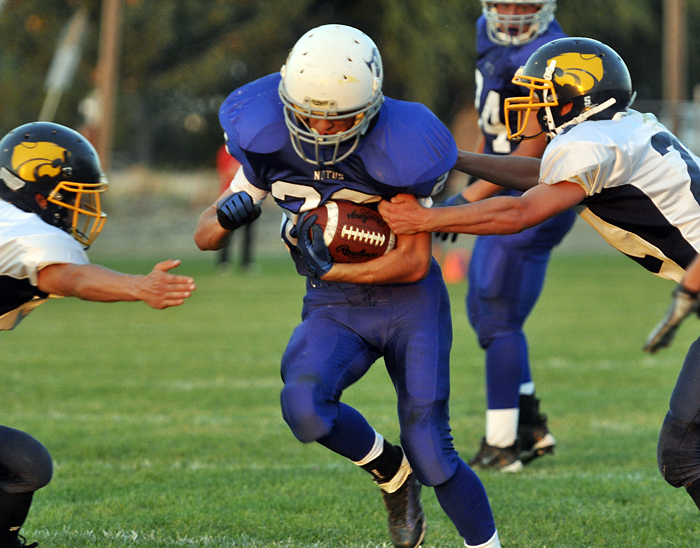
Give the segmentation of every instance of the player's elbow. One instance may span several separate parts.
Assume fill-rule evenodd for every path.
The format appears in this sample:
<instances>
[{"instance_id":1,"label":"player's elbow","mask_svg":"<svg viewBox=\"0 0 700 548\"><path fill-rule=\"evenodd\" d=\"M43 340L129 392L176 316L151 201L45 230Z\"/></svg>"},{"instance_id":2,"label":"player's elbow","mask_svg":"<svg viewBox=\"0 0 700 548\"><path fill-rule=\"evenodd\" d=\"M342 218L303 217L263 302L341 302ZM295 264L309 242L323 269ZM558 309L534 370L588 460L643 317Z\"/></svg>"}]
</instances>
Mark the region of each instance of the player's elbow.
<instances>
[{"instance_id":1,"label":"player's elbow","mask_svg":"<svg viewBox=\"0 0 700 548\"><path fill-rule=\"evenodd\" d=\"M431 256L426 257L414 257L410 265L406 270L407 278L406 283L414 283L422 281L428 276L431 265Z\"/></svg>"},{"instance_id":2,"label":"player's elbow","mask_svg":"<svg viewBox=\"0 0 700 548\"><path fill-rule=\"evenodd\" d=\"M521 232L538 224L536 220L534 220L527 210L522 208L516 208L509 212L509 215L504 216L501 220L502 224L502 234L516 234Z\"/></svg>"},{"instance_id":3,"label":"player's elbow","mask_svg":"<svg viewBox=\"0 0 700 548\"><path fill-rule=\"evenodd\" d=\"M232 232L226 232L222 229L215 232L206 230L197 230L194 235L194 241L200 251L214 251L223 248L230 238L231 238Z\"/></svg>"},{"instance_id":4,"label":"player's elbow","mask_svg":"<svg viewBox=\"0 0 700 548\"><path fill-rule=\"evenodd\" d=\"M195 234L194 241L200 251L205 251L212 250L207 240Z\"/></svg>"}]
</instances>

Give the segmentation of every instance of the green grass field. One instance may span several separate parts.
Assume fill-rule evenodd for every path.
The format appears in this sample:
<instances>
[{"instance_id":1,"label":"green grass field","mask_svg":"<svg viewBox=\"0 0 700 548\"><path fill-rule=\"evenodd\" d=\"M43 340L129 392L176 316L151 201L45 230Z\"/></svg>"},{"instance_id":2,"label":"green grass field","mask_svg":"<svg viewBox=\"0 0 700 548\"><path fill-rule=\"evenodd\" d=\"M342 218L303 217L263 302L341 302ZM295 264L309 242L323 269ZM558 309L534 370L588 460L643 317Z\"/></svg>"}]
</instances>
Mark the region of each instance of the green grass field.
<instances>
[{"instance_id":1,"label":"green grass field","mask_svg":"<svg viewBox=\"0 0 700 548\"><path fill-rule=\"evenodd\" d=\"M195 276L199 289L183 307L157 312L140 303L100 304L65 299L48 302L36 310L14 331L2 334L3 365L0 369L2 423L30 432L48 447L55 461L54 480L37 494L23 533L46 548L115 547L271 547L364 548L390 546L381 497L367 474L322 447L297 443L283 421L279 408L279 362L290 333L299 320L303 284L286 258L268 257L260 263L255 275L216 273L212 254L185 262L178 270ZM653 357L640 352L646 335L667 309L673 284L650 275L622 256L554 256L543 295L527 324L535 382L558 443L556 454L534 462L518 475L481 474L492 504L504 548L653 548L698 548L700 515L688 495L665 484L656 467L656 438L685 352L698 333L698 320L688 319L673 346ZM456 448L467 461L477 449L484 422L483 355L466 320L463 305L465 285L452 285L454 327L451 416ZM345 401L359 408L379 432L396 442L395 397L381 362L346 393ZM463 544L429 488L423 491L429 528L424 547L459 547ZM131 272L148 272L151 262L110 261L107 265Z\"/></svg>"}]
</instances>

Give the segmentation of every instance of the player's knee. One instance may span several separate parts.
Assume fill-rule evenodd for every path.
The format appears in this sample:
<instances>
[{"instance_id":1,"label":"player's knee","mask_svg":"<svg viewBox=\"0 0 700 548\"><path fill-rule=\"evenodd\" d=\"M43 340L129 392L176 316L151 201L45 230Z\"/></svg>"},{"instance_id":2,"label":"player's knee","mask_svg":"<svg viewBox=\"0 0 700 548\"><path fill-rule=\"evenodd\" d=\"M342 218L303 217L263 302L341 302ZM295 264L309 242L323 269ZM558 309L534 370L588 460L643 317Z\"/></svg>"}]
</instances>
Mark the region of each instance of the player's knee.
<instances>
[{"instance_id":1,"label":"player's knee","mask_svg":"<svg viewBox=\"0 0 700 548\"><path fill-rule=\"evenodd\" d=\"M27 482L32 491L39 489L45 486L51 481L53 473L53 464L49 452L42 446L43 451L38 451L32 456L34 457L31 463L31 468L26 477Z\"/></svg>"},{"instance_id":2,"label":"player's knee","mask_svg":"<svg viewBox=\"0 0 700 548\"><path fill-rule=\"evenodd\" d=\"M315 403L314 393L316 385L312 382L296 382L285 385L281 394L281 402L283 418L296 438L300 441L306 443L320 439L330 432L331 426L322 417Z\"/></svg>"},{"instance_id":3,"label":"player's knee","mask_svg":"<svg viewBox=\"0 0 700 548\"><path fill-rule=\"evenodd\" d=\"M401 445L413 470L421 484L432 487L445 483L455 472L457 459L457 453L452 447L451 440L439 440L437 432L406 429L401 434Z\"/></svg>"},{"instance_id":4,"label":"player's knee","mask_svg":"<svg viewBox=\"0 0 700 548\"><path fill-rule=\"evenodd\" d=\"M51 480L53 473L53 465L51 457L47 449L37 440L28 434L18 430L3 427L2 436L2 443L6 449L3 452L1 465L12 473L4 478L0 485L6 492L13 493L33 492L47 485Z\"/></svg>"},{"instance_id":5,"label":"player's knee","mask_svg":"<svg viewBox=\"0 0 700 548\"><path fill-rule=\"evenodd\" d=\"M657 459L660 472L666 481L674 487L681 487L700 479L700 425L693 423L686 423L679 420L669 411L664 421L659 438L657 450Z\"/></svg>"},{"instance_id":6,"label":"player's knee","mask_svg":"<svg viewBox=\"0 0 700 548\"><path fill-rule=\"evenodd\" d=\"M524 335L522 329L522 325L515 323L509 324L501 322L480 321L475 323L474 328L479 344L483 349L486 349L497 340L522 338Z\"/></svg>"}]
</instances>

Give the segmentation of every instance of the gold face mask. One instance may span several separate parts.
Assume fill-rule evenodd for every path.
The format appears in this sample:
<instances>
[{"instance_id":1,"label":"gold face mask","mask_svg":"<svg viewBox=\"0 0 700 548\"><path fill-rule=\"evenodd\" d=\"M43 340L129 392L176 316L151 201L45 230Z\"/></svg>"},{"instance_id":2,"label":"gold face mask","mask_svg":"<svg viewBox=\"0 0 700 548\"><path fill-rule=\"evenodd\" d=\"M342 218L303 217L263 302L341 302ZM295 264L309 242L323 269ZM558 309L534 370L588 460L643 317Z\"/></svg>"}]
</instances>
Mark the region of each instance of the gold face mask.
<instances>
[{"instance_id":1,"label":"gold face mask","mask_svg":"<svg viewBox=\"0 0 700 548\"><path fill-rule=\"evenodd\" d=\"M509 139L522 138L531 114L541 108L549 108L559 106L559 98L555 89L567 87L576 91L575 96L583 96L592 90L602 80L604 73L603 61L599 56L574 52L567 52L548 60L543 77L529 76L525 75L522 67L517 71L512 80L514 84L529 90L528 96L507 98L504 103L504 108ZM512 131L510 122L511 118L510 113L516 113L516 130Z\"/></svg>"},{"instance_id":2,"label":"gold face mask","mask_svg":"<svg viewBox=\"0 0 700 548\"><path fill-rule=\"evenodd\" d=\"M106 220L106 215L101 208L100 194L106 191L109 186L103 174L98 182L92 183L71 182L72 168L67 166L68 151L55 143L41 142L24 142L17 145L12 152L11 165L14 172L26 183L38 183L46 179L59 181L47 197L48 202L67 210L64 219L67 227L78 242L87 247L95 240L103 228Z\"/></svg>"}]
</instances>

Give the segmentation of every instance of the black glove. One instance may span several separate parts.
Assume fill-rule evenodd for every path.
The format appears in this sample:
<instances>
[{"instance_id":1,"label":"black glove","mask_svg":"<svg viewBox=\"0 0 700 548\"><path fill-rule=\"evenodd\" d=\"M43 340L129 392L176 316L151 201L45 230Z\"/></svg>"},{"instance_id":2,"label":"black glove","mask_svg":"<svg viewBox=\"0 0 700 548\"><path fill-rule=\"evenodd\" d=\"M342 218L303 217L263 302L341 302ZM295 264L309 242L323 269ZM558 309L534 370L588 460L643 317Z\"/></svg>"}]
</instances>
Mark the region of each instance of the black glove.
<instances>
[{"instance_id":1,"label":"black glove","mask_svg":"<svg viewBox=\"0 0 700 548\"><path fill-rule=\"evenodd\" d=\"M217 218L220 225L225 229L233 231L240 227L251 223L257 219L261 214L261 210L260 206L255 204L251 196L246 191L240 191L229 196L217 205Z\"/></svg>"},{"instance_id":2,"label":"black glove","mask_svg":"<svg viewBox=\"0 0 700 548\"><path fill-rule=\"evenodd\" d=\"M314 224L318 217L316 214L312 215L306 218L307 212L300 216L297 223L297 247L309 271L317 278L322 278L333 267L334 263L329 250L324 240L323 229L320 225Z\"/></svg>"},{"instance_id":3,"label":"black glove","mask_svg":"<svg viewBox=\"0 0 700 548\"><path fill-rule=\"evenodd\" d=\"M648 337L644 346L643 350L653 354L662 348L669 347L674 338L678 328L685 318L693 312L698 313L700 302L698 298L698 293L692 293L679 284L673 293L673 300L664 317L651 332Z\"/></svg>"},{"instance_id":4,"label":"black glove","mask_svg":"<svg viewBox=\"0 0 700 548\"><path fill-rule=\"evenodd\" d=\"M470 203L460 192L456 194L449 197L445 200L439 204L436 204L436 207L447 207L464 205ZM450 233L436 232L434 235L436 239L444 241L451 237L451 242L454 243L458 237L458 233Z\"/></svg>"}]
</instances>

